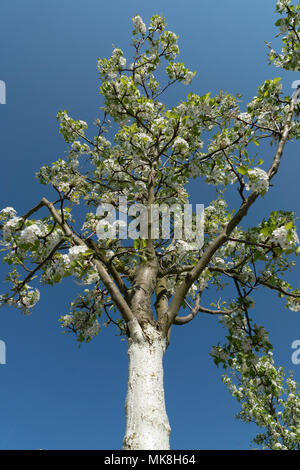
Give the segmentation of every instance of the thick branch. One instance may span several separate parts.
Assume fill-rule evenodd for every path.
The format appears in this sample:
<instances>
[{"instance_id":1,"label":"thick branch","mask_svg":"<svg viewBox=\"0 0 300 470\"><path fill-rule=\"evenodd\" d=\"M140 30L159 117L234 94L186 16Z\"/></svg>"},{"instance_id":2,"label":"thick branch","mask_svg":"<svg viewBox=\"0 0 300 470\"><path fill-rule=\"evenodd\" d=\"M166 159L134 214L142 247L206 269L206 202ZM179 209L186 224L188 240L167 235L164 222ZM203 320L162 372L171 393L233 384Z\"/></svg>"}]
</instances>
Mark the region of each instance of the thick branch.
<instances>
[{"instance_id":1,"label":"thick branch","mask_svg":"<svg viewBox=\"0 0 300 470\"><path fill-rule=\"evenodd\" d=\"M123 317L126 322L128 322L133 319L133 315L127 303L120 292L120 291L108 273L102 262L97 259L93 259L93 263L97 270L101 280L108 290L112 298ZM43 198L42 201L44 205L48 208L54 219L62 228L66 236L71 238L76 245L83 246L90 248L85 242L72 231L66 222L63 222L61 217L52 204L45 198Z\"/></svg>"}]
</instances>

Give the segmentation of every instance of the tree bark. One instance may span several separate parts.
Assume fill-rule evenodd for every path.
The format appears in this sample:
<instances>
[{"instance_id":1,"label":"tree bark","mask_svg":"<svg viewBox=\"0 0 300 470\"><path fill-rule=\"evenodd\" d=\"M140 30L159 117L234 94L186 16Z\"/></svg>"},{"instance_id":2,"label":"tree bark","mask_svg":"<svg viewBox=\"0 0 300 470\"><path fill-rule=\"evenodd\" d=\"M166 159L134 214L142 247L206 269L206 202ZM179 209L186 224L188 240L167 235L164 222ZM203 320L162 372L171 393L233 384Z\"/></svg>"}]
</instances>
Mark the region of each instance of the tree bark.
<instances>
[{"instance_id":1,"label":"tree bark","mask_svg":"<svg viewBox=\"0 0 300 470\"><path fill-rule=\"evenodd\" d=\"M126 430L123 442L123 449L128 450L169 450L169 437L171 429L167 415L165 405L163 377L163 356L167 346L167 340L161 332L154 326L149 323L142 329L135 318L128 325L130 334L128 340L129 369L128 388L125 407L126 415Z\"/></svg>"}]
</instances>

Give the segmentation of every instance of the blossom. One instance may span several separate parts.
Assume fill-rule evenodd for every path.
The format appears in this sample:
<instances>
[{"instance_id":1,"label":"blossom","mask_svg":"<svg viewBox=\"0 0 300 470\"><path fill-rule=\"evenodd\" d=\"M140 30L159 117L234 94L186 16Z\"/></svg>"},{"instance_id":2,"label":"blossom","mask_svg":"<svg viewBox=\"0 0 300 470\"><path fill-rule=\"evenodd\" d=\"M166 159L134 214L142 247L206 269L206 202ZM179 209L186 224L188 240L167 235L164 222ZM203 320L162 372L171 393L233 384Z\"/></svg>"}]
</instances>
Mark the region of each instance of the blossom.
<instances>
[{"instance_id":1,"label":"blossom","mask_svg":"<svg viewBox=\"0 0 300 470\"><path fill-rule=\"evenodd\" d=\"M173 149L175 152L186 153L189 151L189 146L186 140L180 137L176 137L173 144Z\"/></svg>"},{"instance_id":2,"label":"blossom","mask_svg":"<svg viewBox=\"0 0 300 470\"><path fill-rule=\"evenodd\" d=\"M13 218L9 220L4 224L3 229L3 239L5 240L9 240L10 236L11 238L12 233L18 226L21 221L23 221L23 218L21 217L13 217Z\"/></svg>"},{"instance_id":3,"label":"blossom","mask_svg":"<svg viewBox=\"0 0 300 470\"><path fill-rule=\"evenodd\" d=\"M291 248L300 242L299 241L297 234L295 230L289 232L284 226L281 226L273 231L271 240L275 243L280 245L282 249L286 249Z\"/></svg>"},{"instance_id":4,"label":"blossom","mask_svg":"<svg viewBox=\"0 0 300 470\"><path fill-rule=\"evenodd\" d=\"M69 249L68 255L70 262L71 262L79 258L80 256L81 255L87 251L88 251L88 247L79 245L81 246L74 246Z\"/></svg>"},{"instance_id":5,"label":"blossom","mask_svg":"<svg viewBox=\"0 0 300 470\"><path fill-rule=\"evenodd\" d=\"M290 0L278 0L276 5L279 10L282 11L288 6L290 5Z\"/></svg>"},{"instance_id":6,"label":"blossom","mask_svg":"<svg viewBox=\"0 0 300 470\"><path fill-rule=\"evenodd\" d=\"M195 75L195 73L194 72L188 71L185 75L185 77L183 83L185 85L191 84L193 79Z\"/></svg>"},{"instance_id":7,"label":"blossom","mask_svg":"<svg viewBox=\"0 0 300 470\"><path fill-rule=\"evenodd\" d=\"M252 121L251 115L249 113L245 112L244 113L240 113L238 116L239 119L246 122L246 123L250 124Z\"/></svg>"},{"instance_id":8,"label":"blossom","mask_svg":"<svg viewBox=\"0 0 300 470\"><path fill-rule=\"evenodd\" d=\"M119 48L115 48L113 51L112 56L112 60L117 64L115 65L121 66L125 66L126 64L126 58L123 57L123 51Z\"/></svg>"},{"instance_id":9,"label":"blossom","mask_svg":"<svg viewBox=\"0 0 300 470\"><path fill-rule=\"evenodd\" d=\"M289 297L287 302L287 306L291 311L296 312L300 311L300 296L299 298L295 298Z\"/></svg>"},{"instance_id":10,"label":"blossom","mask_svg":"<svg viewBox=\"0 0 300 470\"><path fill-rule=\"evenodd\" d=\"M268 175L265 171L260 168L256 168L248 170L248 173L249 181L246 185L246 189L263 193L267 191L269 187L269 179Z\"/></svg>"},{"instance_id":11,"label":"blossom","mask_svg":"<svg viewBox=\"0 0 300 470\"><path fill-rule=\"evenodd\" d=\"M136 134L135 134L134 138L136 145L137 145L141 148L148 148L153 142L152 138L147 134L145 133L138 133Z\"/></svg>"},{"instance_id":12,"label":"blossom","mask_svg":"<svg viewBox=\"0 0 300 470\"><path fill-rule=\"evenodd\" d=\"M16 212L14 208L12 207L7 207L1 210L0 215L4 215L3 216L11 218L16 216Z\"/></svg>"},{"instance_id":13,"label":"blossom","mask_svg":"<svg viewBox=\"0 0 300 470\"><path fill-rule=\"evenodd\" d=\"M43 236L45 233L44 227L39 223L35 223L31 225L26 227L25 229L21 231L20 238L20 243L24 243L25 244L30 243L34 243L38 238Z\"/></svg>"},{"instance_id":14,"label":"blossom","mask_svg":"<svg viewBox=\"0 0 300 470\"><path fill-rule=\"evenodd\" d=\"M88 340L92 338L98 334L100 330L100 325L98 321L95 317L90 315L86 312L78 311L73 311L72 315L68 314L63 316L60 318L61 326L62 327L70 328L76 330L77 334L81 335Z\"/></svg>"},{"instance_id":15,"label":"blossom","mask_svg":"<svg viewBox=\"0 0 300 470\"><path fill-rule=\"evenodd\" d=\"M93 272L91 272L84 281L84 284L91 284L95 283L99 281L99 274L95 271Z\"/></svg>"},{"instance_id":16,"label":"blossom","mask_svg":"<svg viewBox=\"0 0 300 470\"><path fill-rule=\"evenodd\" d=\"M20 292L20 300L17 302L17 306L22 308L33 308L40 298L40 293L38 289L33 289L25 285L25 291Z\"/></svg>"},{"instance_id":17,"label":"blossom","mask_svg":"<svg viewBox=\"0 0 300 470\"><path fill-rule=\"evenodd\" d=\"M70 189L70 184L66 182L61 182L57 187L57 189L61 192L68 193Z\"/></svg>"},{"instance_id":18,"label":"blossom","mask_svg":"<svg viewBox=\"0 0 300 470\"><path fill-rule=\"evenodd\" d=\"M145 35L146 31L146 27L142 19L139 15L137 15L132 19L134 26L134 30L138 33Z\"/></svg>"},{"instance_id":19,"label":"blossom","mask_svg":"<svg viewBox=\"0 0 300 470\"><path fill-rule=\"evenodd\" d=\"M81 145L80 141L74 141L72 144L72 149L76 151L80 151L81 147Z\"/></svg>"}]
</instances>

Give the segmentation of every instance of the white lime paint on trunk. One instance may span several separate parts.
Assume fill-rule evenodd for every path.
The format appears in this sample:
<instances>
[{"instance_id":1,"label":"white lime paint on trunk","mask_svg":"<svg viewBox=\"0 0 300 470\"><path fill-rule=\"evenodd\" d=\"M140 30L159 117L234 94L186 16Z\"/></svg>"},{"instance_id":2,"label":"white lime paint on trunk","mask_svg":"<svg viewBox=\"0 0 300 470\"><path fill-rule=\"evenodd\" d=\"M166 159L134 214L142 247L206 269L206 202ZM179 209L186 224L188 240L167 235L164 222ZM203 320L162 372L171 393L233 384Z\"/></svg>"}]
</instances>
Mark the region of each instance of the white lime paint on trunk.
<instances>
[{"instance_id":1,"label":"white lime paint on trunk","mask_svg":"<svg viewBox=\"0 0 300 470\"><path fill-rule=\"evenodd\" d=\"M169 443L170 427L165 407L163 376L163 356L166 349L166 340L153 326L149 325L143 333L136 319L128 323L130 333L128 354L129 356L129 371L128 388L126 402L126 430L123 445L123 449L146 450L169 450Z\"/></svg>"}]
</instances>

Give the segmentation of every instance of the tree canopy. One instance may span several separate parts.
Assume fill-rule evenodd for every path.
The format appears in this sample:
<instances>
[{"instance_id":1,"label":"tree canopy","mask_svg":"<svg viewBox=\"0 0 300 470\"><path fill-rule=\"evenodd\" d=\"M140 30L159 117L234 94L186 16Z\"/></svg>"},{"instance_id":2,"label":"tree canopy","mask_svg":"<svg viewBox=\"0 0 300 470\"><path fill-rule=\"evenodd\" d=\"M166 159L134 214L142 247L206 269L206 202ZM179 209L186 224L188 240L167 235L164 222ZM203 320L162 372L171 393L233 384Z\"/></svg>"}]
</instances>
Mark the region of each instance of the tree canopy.
<instances>
[{"instance_id":1,"label":"tree canopy","mask_svg":"<svg viewBox=\"0 0 300 470\"><path fill-rule=\"evenodd\" d=\"M43 284L55 285L68 276L74 276L84 287L70 306L70 312L59 319L63 328L76 334L79 341L89 341L100 332L99 317L104 316L125 336L130 321L137 320L141 326L148 323L154 324L168 337L172 325L184 325L194 320L198 313L216 315L227 330L227 342L214 347L211 353L215 363L229 370L222 379L242 406L238 417L247 422L252 421L266 430L255 438L256 444L275 449L300 449L300 398L296 382L289 376L285 381L283 369L274 365L272 347L265 329L252 321L249 311L256 304L251 296L257 288L268 288L284 300L289 310L300 311L300 289L285 281L285 274L295 265L295 257L300 251L294 212L275 210L252 228L242 224L250 208L272 188L273 179L278 172L286 143L300 138L298 88L292 96L284 95L280 78L265 81L243 111L240 96L221 91L215 96L189 93L184 101L169 107L161 101L163 93L177 83L190 84L196 74L176 59L179 53L178 35L168 30L163 15L153 15L147 28L140 15L133 17L133 60L128 62L120 48L114 48L110 59L98 59L103 105L103 119L95 121L96 135L92 137L87 122L70 117L67 110L59 111L57 117L61 133L68 145L67 158L42 167L36 175L42 184L52 185L56 193L54 202L44 198L24 215L18 215L14 208L8 206L0 212L4 260L11 268L7 278L12 290L1 296L1 302L18 308L27 315L40 299L37 279ZM169 240L151 237L152 204L184 205L191 201L186 186L190 180L216 187L216 198L205 208L204 243L200 250L191 242L175 237L173 224ZM102 238L97 235L101 227L110 230L119 226L102 218L95 209L101 204L110 204L117 209L120 196L127 199L129 205L142 205L147 208L148 234L131 244L117 236ZM300 5L295 6L288 0L279 0L277 4L279 34L282 38L282 51L277 53L269 43L269 62L286 70L300 71ZM202 297L209 297L209 287L225 290L229 283L237 293L230 301L222 300L213 306L211 298L203 304ZM71 211L77 204L87 208L84 223L79 225ZM239 200L239 207L229 207L226 190L236 187ZM272 161L264 161L259 146L267 142L274 148ZM113 131L114 139L107 138Z\"/></svg>"}]
</instances>

